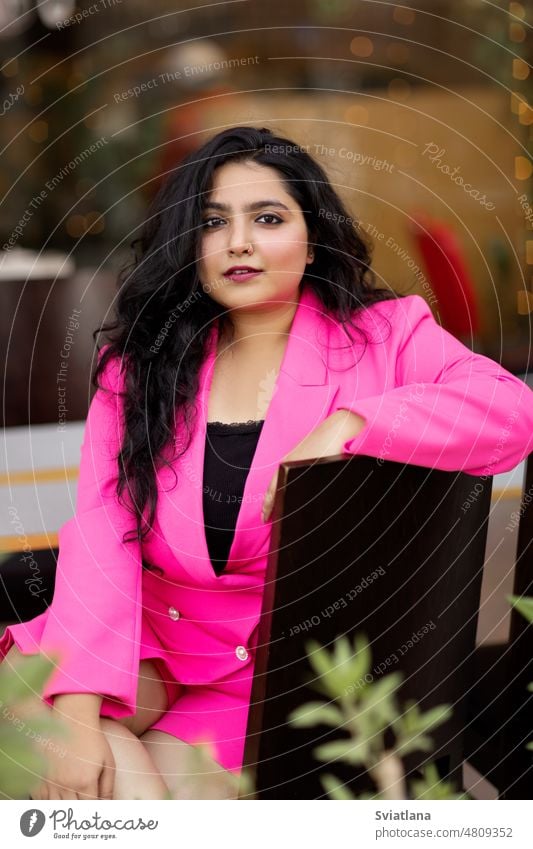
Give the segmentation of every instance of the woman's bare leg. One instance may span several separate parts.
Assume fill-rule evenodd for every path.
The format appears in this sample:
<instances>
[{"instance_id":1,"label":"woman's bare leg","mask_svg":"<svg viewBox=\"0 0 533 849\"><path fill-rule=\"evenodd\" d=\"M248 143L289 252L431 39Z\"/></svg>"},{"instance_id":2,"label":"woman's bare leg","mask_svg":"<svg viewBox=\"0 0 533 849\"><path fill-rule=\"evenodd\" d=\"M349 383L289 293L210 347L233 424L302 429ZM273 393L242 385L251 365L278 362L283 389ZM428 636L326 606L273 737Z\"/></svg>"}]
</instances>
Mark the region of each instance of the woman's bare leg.
<instances>
[{"instance_id":1,"label":"woman's bare leg","mask_svg":"<svg viewBox=\"0 0 533 849\"><path fill-rule=\"evenodd\" d=\"M137 697L137 709L135 715L114 720L106 717L100 718L101 726L111 747L115 761L116 769L113 799L168 799L168 788L150 754L139 737L144 732L161 717L168 708L168 699L167 692L156 665L149 660L142 660L140 664Z\"/></svg>"},{"instance_id":2,"label":"woman's bare leg","mask_svg":"<svg viewBox=\"0 0 533 849\"><path fill-rule=\"evenodd\" d=\"M140 661L136 702L136 711L134 715L120 718L118 721L139 737L169 709L167 690L156 665L149 659Z\"/></svg>"},{"instance_id":3,"label":"woman's bare leg","mask_svg":"<svg viewBox=\"0 0 533 849\"><path fill-rule=\"evenodd\" d=\"M224 769L205 752L180 740L169 734L158 730L148 730L140 739L159 771L173 799L237 799L238 791L238 778Z\"/></svg>"},{"instance_id":4,"label":"woman's bare leg","mask_svg":"<svg viewBox=\"0 0 533 849\"><path fill-rule=\"evenodd\" d=\"M102 717L101 726L112 750L116 767L113 795L113 800L156 799L168 799L167 787L146 747L135 734L118 721Z\"/></svg>"}]
</instances>

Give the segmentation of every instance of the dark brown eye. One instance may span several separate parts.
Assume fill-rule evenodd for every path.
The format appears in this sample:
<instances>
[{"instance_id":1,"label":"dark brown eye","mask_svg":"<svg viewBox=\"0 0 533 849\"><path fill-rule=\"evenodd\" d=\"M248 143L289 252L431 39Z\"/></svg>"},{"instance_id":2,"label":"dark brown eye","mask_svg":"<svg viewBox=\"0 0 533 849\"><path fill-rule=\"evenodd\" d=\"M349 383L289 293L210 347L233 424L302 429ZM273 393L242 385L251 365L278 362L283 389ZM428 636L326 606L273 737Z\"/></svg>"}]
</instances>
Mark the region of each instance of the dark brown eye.
<instances>
[{"instance_id":1,"label":"dark brown eye","mask_svg":"<svg viewBox=\"0 0 533 849\"><path fill-rule=\"evenodd\" d=\"M281 219L276 215L269 213L265 213L260 216L259 216L258 220L261 218L266 219L264 218L268 218L272 220L264 223L274 224L278 224L283 223L283 220Z\"/></svg>"}]
</instances>

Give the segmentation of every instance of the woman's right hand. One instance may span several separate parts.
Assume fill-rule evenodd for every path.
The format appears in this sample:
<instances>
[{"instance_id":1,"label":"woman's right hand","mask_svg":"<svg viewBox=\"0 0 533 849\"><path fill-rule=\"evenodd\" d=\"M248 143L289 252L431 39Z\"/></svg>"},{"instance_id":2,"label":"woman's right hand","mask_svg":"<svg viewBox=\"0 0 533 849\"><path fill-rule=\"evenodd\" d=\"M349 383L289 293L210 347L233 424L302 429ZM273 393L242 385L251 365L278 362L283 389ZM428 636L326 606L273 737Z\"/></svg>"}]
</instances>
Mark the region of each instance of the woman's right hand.
<instances>
[{"instance_id":1,"label":"woman's right hand","mask_svg":"<svg viewBox=\"0 0 533 849\"><path fill-rule=\"evenodd\" d=\"M115 774L115 763L111 748L104 733L101 729L99 716L82 712L59 710L53 710L66 733L48 737L38 744L43 751L46 765L43 780L32 792L32 800L96 799L112 799Z\"/></svg>"},{"instance_id":2,"label":"woman's right hand","mask_svg":"<svg viewBox=\"0 0 533 849\"><path fill-rule=\"evenodd\" d=\"M74 721L63 717L62 722L69 736L49 738L45 741L44 750L46 764L45 775L39 786L32 793L32 800L98 799L112 799L113 795L115 764L113 755L106 736L98 726L87 726L85 722Z\"/></svg>"}]
</instances>

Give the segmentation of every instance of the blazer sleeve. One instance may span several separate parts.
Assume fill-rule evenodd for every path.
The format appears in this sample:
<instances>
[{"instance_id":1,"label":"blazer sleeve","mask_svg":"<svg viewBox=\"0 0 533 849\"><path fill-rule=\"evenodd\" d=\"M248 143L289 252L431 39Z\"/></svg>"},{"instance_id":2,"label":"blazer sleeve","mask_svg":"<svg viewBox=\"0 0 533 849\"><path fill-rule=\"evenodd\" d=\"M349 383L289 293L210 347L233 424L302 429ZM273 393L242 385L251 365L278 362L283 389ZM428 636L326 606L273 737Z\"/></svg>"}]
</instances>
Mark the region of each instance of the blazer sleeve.
<instances>
[{"instance_id":1,"label":"blazer sleeve","mask_svg":"<svg viewBox=\"0 0 533 849\"><path fill-rule=\"evenodd\" d=\"M93 693L119 700L114 715L130 715L135 711L140 649L142 564L140 542L123 543L123 534L135 528L135 518L118 500L116 493L118 453L122 435L121 400L117 393L123 383L117 358L108 363L100 382L104 388L97 389L90 405L82 444L75 515L60 528L59 535L59 552L53 601L49 608L41 642L41 651L48 655L55 655L59 661L43 692L43 698L51 705L54 696L60 693Z\"/></svg>"},{"instance_id":2,"label":"blazer sleeve","mask_svg":"<svg viewBox=\"0 0 533 849\"><path fill-rule=\"evenodd\" d=\"M390 353L394 360L387 365L395 368L395 387L379 395L363 398L341 407L359 414L366 422L361 432L343 445L346 454L364 454L382 459L453 471L463 471L473 475L489 476L512 469L533 450L533 392L526 384L489 358L472 352L438 324L425 300L418 295L396 301L396 308L404 327L399 344ZM392 323L399 320L391 315Z\"/></svg>"}]
</instances>

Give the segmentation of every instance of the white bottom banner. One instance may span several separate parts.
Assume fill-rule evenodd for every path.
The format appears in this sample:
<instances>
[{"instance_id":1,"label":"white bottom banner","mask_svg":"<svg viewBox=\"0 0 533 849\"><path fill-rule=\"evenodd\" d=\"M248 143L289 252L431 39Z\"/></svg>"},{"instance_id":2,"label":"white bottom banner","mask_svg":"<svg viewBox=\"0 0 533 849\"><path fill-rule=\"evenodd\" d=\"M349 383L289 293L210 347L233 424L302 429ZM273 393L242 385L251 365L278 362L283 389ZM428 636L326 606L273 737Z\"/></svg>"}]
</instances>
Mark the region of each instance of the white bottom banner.
<instances>
[{"instance_id":1,"label":"white bottom banner","mask_svg":"<svg viewBox=\"0 0 533 849\"><path fill-rule=\"evenodd\" d=\"M87 844L123 847L137 846L210 846L219 849L272 849L273 840L280 849L302 844L307 849L321 849L345 846L364 849L369 846L420 849L427 847L512 847L516 849L532 849L531 803L524 801L434 801L430 802L316 801L287 800L283 801L247 801L237 805L231 801L107 801L40 802L31 807L28 802L6 801L0 804L2 827L1 845L10 848L29 845L29 840L35 838L34 847L58 846L63 841Z\"/></svg>"}]
</instances>

